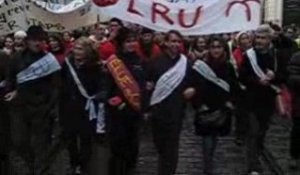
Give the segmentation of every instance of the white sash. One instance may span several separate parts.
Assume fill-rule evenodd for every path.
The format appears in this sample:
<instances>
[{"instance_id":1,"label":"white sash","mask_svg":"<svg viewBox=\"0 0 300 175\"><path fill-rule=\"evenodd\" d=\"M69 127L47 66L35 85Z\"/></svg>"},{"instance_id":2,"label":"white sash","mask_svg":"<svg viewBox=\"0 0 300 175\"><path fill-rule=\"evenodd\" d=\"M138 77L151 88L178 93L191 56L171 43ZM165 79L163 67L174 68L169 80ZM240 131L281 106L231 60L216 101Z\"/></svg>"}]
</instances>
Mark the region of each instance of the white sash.
<instances>
[{"instance_id":1,"label":"white sash","mask_svg":"<svg viewBox=\"0 0 300 175\"><path fill-rule=\"evenodd\" d=\"M194 63L193 68L195 70L205 78L213 83L217 85L221 88L227 92L230 92L230 86L227 82L220 78L218 78L214 71L203 61L202 60L198 60Z\"/></svg>"},{"instance_id":2,"label":"white sash","mask_svg":"<svg viewBox=\"0 0 300 175\"><path fill-rule=\"evenodd\" d=\"M61 69L61 67L60 65L54 56L50 53L49 53L37 61L33 63L25 69L18 73L17 76L17 83L20 84L21 84L28 81L33 80L44 77L53 73Z\"/></svg>"},{"instance_id":3,"label":"white sash","mask_svg":"<svg viewBox=\"0 0 300 175\"><path fill-rule=\"evenodd\" d=\"M76 73L74 69L69 61L69 59L66 59L66 63L75 82L82 96L86 98L86 104L85 111L86 109L89 113L89 120L91 120L96 119L97 123L96 124L96 133L102 134L100 133L105 133L105 128L104 109L104 104L102 103L97 104L97 107L95 104L93 100L95 99L95 95L93 96L89 96L87 92L83 86ZM98 107L98 113L96 110Z\"/></svg>"},{"instance_id":4,"label":"white sash","mask_svg":"<svg viewBox=\"0 0 300 175\"><path fill-rule=\"evenodd\" d=\"M0 82L0 88L4 88L6 85L6 81L4 80Z\"/></svg>"},{"instance_id":5,"label":"white sash","mask_svg":"<svg viewBox=\"0 0 300 175\"><path fill-rule=\"evenodd\" d=\"M152 106L161 102L169 96L180 84L183 80L185 76L187 67L187 58L183 55L181 55L180 58L175 65L162 75L157 82L153 93L151 97L150 104Z\"/></svg>"},{"instance_id":6,"label":"white sash","mask_svg":"<svg viewBox=\"0 0 300 175\"><path fill-rule=\"evenodd\" d=\"M263 71L259 66L257 62L257 57L255 52L253 48L248 50L247 50L246 54L249 59L251 66L255 74L261 79L267 79L267 77L265 73ZM270 87L278 93L282 90L278 87L279 86L274 85L271 84ZM275 58L275 62L277 61ZM277 65L275 65L276 68ZM278 63L274 63L276 64Z\"/></svg>"},{"instance_id":7,"label":"white sash","mask_svg":"<svg viewBox=\"0 0 300 175\"><path fill-rule=\"evenodd\" d=\"M229 54L230 58L229 60L230 62L233 66L236 76L238 77L238 68L237 63L234 57L232 49L233 49L233 44L230 40L230 42L228 42L229 52L230 56Z\"/></svg>"},{"instance_id":8,"label":"white sash","mask_svg":"<svg viewBox=\"0 0 300 175\"><path fill-rule=\"evenodd\" d=\"M255 74L261 79L267 79L267 77L263 71L259 66L257 62L257 57L255 52L253 48L251 49L250 49L246 51L247 57L248 57L252 68Z\"/></svg>"}]
</instances>

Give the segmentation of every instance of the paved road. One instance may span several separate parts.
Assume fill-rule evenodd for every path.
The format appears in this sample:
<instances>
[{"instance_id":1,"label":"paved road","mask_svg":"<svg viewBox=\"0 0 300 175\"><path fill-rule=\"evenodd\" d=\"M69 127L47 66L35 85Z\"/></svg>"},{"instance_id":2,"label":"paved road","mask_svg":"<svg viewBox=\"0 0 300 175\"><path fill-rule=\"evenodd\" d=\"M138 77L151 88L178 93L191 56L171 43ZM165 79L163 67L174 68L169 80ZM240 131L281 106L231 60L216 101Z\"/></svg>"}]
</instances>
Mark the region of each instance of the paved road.
<instances>
[{"instance_id":1,"label":"paved road","mask_svg":"<svg viewBox=\"0 0 300 175\"><path fill-rule=\"evenodd\" d=\"M180 159L176 175L202 175L202 168L201 137L195 136L191 117L185 119L183 130L181 134L180 149ZM237 147L233 142L234 136L229 136L220 139L215 157L215 173L218 175L241 175L245 174L246 168L245 147ZM300 172L293 172L289 170L288 165L289 156L288 155L289 142L290 122L277 118L275 118L271 126L267 136L266 145L267 149L270 151L276 162L284 172L285 175L299 175ZM157 168L157 154L154 148L150 132L150 128L144 127L144 129L141 140L141 147L139 160L136 175L155 175ZM57 157L51 167L52 171L52 175L66 175L69 170L69 158L68 153L64 148ZM275 175L265 161L261 161L265 171L264 175ZM100 150L95 157L101 157L103 150Z\"/></svg>"},{"instance_id":2,"label":"paved road","mask_svg":"<svg viewBox=\"0 0 300 175\"><path fill-rule=\"evenodd\" d=\"M180 150L180 158L177 173L179 175L202 175L202 153L201 144L202 142L201 137L195 136L191 117L187 118L184 124L184 128L181 134ZM231 135L231 136L220 138L215 157L215 173L218 175L243 175L246 171L246 166L245 148L236 146L233 142L235 136ZM279 168L283 170L284 174L291 175L299 175L300 172L291 172L288 167L289 153L288 155L289 147L289 143L290 123L275 116L268 133L266 143L267 148L274 158L275 164L279 164ZM157 166L157 155L154 149L151 140L151 135L143 138L141 146L141 153L137 173L141 175L155 175ZM268 162L265 162L263 158L261 162L264 168L264 175L275 175L275 173L271 171L270 166Z\"/></svg>"}]
</instances>

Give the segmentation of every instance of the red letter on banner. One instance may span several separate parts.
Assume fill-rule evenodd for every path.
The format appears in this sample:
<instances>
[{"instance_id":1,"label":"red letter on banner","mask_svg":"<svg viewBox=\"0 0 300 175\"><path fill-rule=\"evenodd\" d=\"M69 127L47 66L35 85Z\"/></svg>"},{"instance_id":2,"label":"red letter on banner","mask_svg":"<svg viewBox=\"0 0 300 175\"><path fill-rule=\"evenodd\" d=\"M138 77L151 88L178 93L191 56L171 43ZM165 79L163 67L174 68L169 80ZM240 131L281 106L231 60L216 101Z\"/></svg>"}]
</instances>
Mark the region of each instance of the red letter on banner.
<instances>
[{"instance_id":1,"label":"red letter on banner","mask_svg":"<svg viewBox=\"0 0 300 175\"><path fill-rule=\"evenodd\" d=\"M174 24L173 20L168 16L167 15L170 10L168 7L160 3L156 3L154 2L152 6L152 22L155 23L156 23L156 21L157 17L156 19L157 14L160 14L162 18L164 18L166 21L167 22L172 25ZM159 8L163 8L164 9L159 9Z\"/></svg>"},{"instance_id":2,"label":"red letter on banner","mask_svg":"<svg viewBox=\"0 0 300 175\"><path fill-rule=\"evenodd\" d=\"M185 11L184 9L180 9L179 16L179 22L180 26L181 26L185 28L190 28L196 25L201 15L202 6L199 6L196 11L195 16L192 23L190 24L186 24L185 21L185 15L184 11Z\"/></svg>"},{"instance_id":3,"label":"red letter on banner","mask_svg":"<svg viewBox=\"0 0 300 175\"><path fill-rule=\"evenodd\" d=\"M129 12L140 16L143 17L144 15L140 13L137 9L134 8L135 0L130 0L130 1L127 11Z\"/></svg>"}]
</instances>

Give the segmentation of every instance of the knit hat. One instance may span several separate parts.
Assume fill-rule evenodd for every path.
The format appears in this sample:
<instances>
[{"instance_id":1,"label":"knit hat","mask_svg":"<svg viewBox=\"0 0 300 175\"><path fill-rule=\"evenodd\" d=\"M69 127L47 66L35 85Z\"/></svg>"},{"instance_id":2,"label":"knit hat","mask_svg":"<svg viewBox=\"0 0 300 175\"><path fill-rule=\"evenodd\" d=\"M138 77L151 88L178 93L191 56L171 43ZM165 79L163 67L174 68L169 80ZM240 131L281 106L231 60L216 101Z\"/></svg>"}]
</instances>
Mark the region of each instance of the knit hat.
<instances>
[{"instance_id":1,"label":"knit hat","mask_svg":"<svg viewBox=\"0 0 300 175\"><path fill-rule=\"evenodd\" d=\"M242 35L247 34L245 35L249 35L250 34L246 31L242 31L240 32L236 35L235 39L237 43L238 45L239 43L239 41Z\"/></svg>"},{"instance_id":2,"label":"knit hat","mask_svg":"<svg viewBox=\"0 0 300 175\"><path fill-rule=\"evenodd\" d=\"M25 38L27 37L27 33L25 31L21 30L14 33L14 38L18 37Z\"/></svg>"}]
</instances>

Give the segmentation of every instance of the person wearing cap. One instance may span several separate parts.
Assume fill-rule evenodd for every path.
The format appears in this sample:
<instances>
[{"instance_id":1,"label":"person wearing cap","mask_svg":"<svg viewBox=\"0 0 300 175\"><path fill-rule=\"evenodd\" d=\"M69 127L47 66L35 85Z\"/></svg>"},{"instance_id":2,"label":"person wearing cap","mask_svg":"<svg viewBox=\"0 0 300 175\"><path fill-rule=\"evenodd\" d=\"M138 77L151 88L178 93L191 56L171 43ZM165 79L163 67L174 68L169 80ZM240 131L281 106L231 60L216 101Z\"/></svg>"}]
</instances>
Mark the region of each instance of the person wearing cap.
<instances>
[{"instance_id":1,"label":"person wearing cap","mask_svg":"<svg viewBox=\"0 0 300 175\"><path fill-rule=\"evenodd\" d=\"M25 31L20 30L20 31L15 32L14 37L14 50L18 52L19 51L23 51L25 48L25 41L24 41L27 35Z\"/></svg>"},{"instance_id":2,"label":"person wearing cap","mask_svg":"<svg viewBox=\"0 0 300 175\"><path fill-rule=\"evenodd\" d=\"M250 114L246 116L248 125L247 130L247 138L246 143L248 160L248 170L250 175L259 175L262 171L262 167L259 162L259 157L264 147L264 143L267 130L268 130L271 119L275 111L275 99L279 92L280 87L278 73L278 69L281 65L278 64L277 57L275 50L272 46L272 38L274 31L267 25L262 25L257 29L255 33L254 48L246 51L245 58L240 70L240 78L241 82L247 89L245 100L246 108L249 113Z\"/></svg>"},{"instance_id":3,"label":"person wearing cap","mask_svg":"<svg viewBox=\"0 0 300 175\"><path fill-rule=\"evenodd\" d=\"M43 42L46 37L46 32L39 26L31 26L27 31L27 36L25 40L26 47L23 51L16 54L13 57L9 67L7 83L14 89L5 95L5 101L10 103L10 110L12 150L11 155L14 161L10 163L15 174L47 174L46 167L46 163L51 143L50 137L51 133L50 123L51 119L56 118L57 110L59 73L60 65L51 53L45 53L42 48Z\"/></svg>"}]
</instances>

